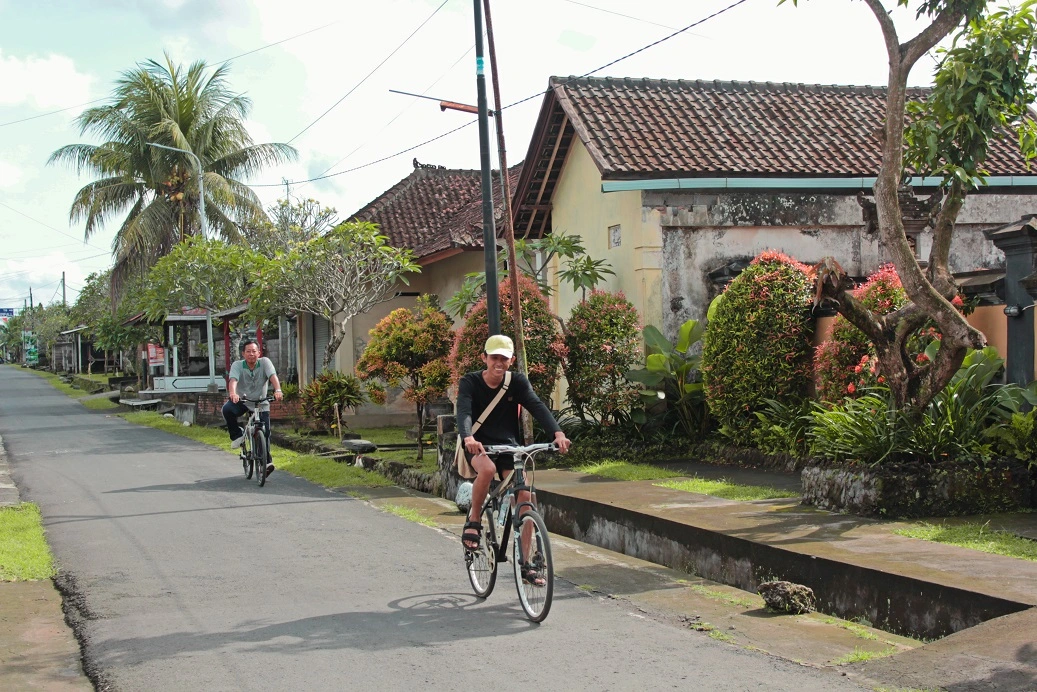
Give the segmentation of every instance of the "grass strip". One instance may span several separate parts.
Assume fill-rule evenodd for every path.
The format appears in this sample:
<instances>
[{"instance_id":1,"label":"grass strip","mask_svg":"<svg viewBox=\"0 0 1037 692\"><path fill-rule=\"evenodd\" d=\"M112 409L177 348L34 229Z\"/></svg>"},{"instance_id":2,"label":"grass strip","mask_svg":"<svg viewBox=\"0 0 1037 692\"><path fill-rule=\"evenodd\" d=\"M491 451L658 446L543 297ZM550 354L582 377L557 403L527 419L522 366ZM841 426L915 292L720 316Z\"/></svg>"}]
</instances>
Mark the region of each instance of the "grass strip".
<instances>
[{"instance_id":1,"label":"grass strip","mask_svg":"<svg viewBox=\"0 0 1037 692\"><path fill-rule=\"evenodd\" d=\"M82 403L85 408L92 410L111 410L120 408L119 404L105 397L90 399L82 399Z\"/></svg>"},{"instance_id":2,"label":"grass strip","mask_svg":"<svg viewBox=\"0 0 1037 692\"><path fill-rule=\"evenodd\" d=\"M855 647L854 652L839 658L832 661L832 665L841 665L866 661L878 658L884 658L892 655L897 652L895 647L890 647L882 651L870 651Z\"/></svg>"},{"instance_id":3,"label":"grass strip","mask_svg":"<svg viewBox=\"0 0 1037 692\"><path fill-rule=\"evenodd\" d=\"M368 487L391 486L391 482L379 474L312 454L304 454L273 444L271 451L277 469L306 479L312 482L330 488L347 486ZM222 429L197 426L185 426L174 418L169 418L154 412L134 412L119 414L129 422L148 426L226 450L230 454L238 455L236 451L229 449L229 440L226 432Z\"/></svg>"},{"instance_id":4,"label":"grass strip","mask_svg":"<svg viewBox=\"0 0 1037 692\"><path fill-rule=\"evenodd\" d=\"M394 504L387 504L380 507L385 511L409 521L430 527L437 527L436 522L424 514L412 508Z\"/></svg>"},{"instance_id":5,"label":"grass strip","mask_svg":"<svg viewBox=\"0 0 1037 692\"><path fill-rule=\"evenodd\" d=\"M579 472L616 480L630 481L643 480L655 480L681 477L680 473L644 464L636 464L624 461L612 459L605 459L598 462L581 465L573 469Z\"/></svg>"},{"instance_id":6,"label":"grass strip","mask_svg":"<svg viewBox=\"0 0 1037 692\"><path fill-rule=\"evenodd\" d=\"M1037 561L1037 542L1003 530L991 529L988 523L969 522L958 524L934 524L926 522L919 522L909 527L893 531L898 535L968 548L994 554L1032 561Z\"/></svg>"},{"instance_id":7,"label":"grass strip","mask_svg":"<svg viewBox=\"0 0 1037 692\"><path fill-rule=\"evenodd\" d=\"M46 579L54 575L53 559L45 538L40 510L37 505L30 503L22 503L19 505L0 508L0 581L26 581Z\"/></svg>"},{"instance_id":8,"label":"grass strip","mask_svg":"<svg viewBox=\"0 0 1037 692\"><path fill-rule=\"evenodd\" d=\"M740 501L749 501L797 497L797 492L772 487L735 484L723 479L717 480L700 479L696 477L691 479L665 481L654 485L680 491L703 494L725 499Z\"/></svg>"}]
</instances>

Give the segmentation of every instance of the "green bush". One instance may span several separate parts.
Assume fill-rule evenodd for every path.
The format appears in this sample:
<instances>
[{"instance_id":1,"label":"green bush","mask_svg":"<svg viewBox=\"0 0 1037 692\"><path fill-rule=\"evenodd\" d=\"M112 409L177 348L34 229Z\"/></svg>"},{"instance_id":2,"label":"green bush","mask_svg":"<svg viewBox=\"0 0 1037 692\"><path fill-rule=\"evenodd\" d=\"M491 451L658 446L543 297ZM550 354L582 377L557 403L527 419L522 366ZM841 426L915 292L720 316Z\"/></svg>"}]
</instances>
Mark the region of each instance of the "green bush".
<instances>
[{"instance_id":1,"label":"green bush","mask_svg":"<svg viewBox=\"0 0 1037 692\"><path fill-rule=\"evenodd\" d=\"M534 390L545 403L549 403L566 351L556 320L550 311L546 300L534 281L521 275L518 280L521 301L529 379ZM485 369L481 357L488 334L486 301L484 297L469 310L464 326L455 332L454 342L450 355L450 362L455 382L466 373ZM502 331L513 337L512 301L510 283L506 279L499 286Z\"/></svg>"},{"instance_id":2,"label":"green bush","mask_svg":"<svg viewBox=\"0 0 1037 692\"><path fill-rule=\"evenodd\" d=\"M340 415L347 410L353 410L365 402L365 397L361 380L354 375L335 371L324 371L312 380L302 391L303 411L309 417L324 424L326 428L333 428L335 421L334 404L338 404Z\"/></svg>"},{"instance_id":3,"label":"green bush","mask_svg":"<svg viewBox=\"0 0 1037 692\"><path fill-rule=\"evenodd\" d=\"M574 307L568 320L565 344L568 352L565 371L568 385L568 398L576 415L582 418L590 418L605 424L617 424L628 411L640 400L639 387L626 379L625 374L641 357L639 326L640 319L635 308L621 292L615 294L602 291L592 291L589 297Z\"/></svg>"},{"instance_id":4,"label":"green bush","mask_svg":"<svg viewBox=\"0 0 1037 692\"><path fill-rule=\"evenodd\" d=\"M1037 467L1037 409L1032 409L1025 413L1013 413L1010 419L1004 425L991 430L988 434L999 453L1025 463L1032 468Z\"/></svg>"},{"instance_id":5,"label":"green bush","mask_svg":"<svg viewBox=\"0 0 1037 692\"><path fill-rule=\"evenodd\" d=\"M992 347L970 351L952 380L933 400L916 421L896 408L887 389L871 390L856 399L848 398L838 404L826 406L815 404L814 425L810 432L812 455L829 460L858 462L870 465L911 461L987 461L994 457L996 441L1003 438L1020 406L1034 395L1015 385L1002 385L992 382L1004 363ZM934 346L927 353L934 353Z\"/></svg>"},{"instance_id":6,"label":"green bush","mask_svg":"<svg viewBox=\"0 0 1037 692\"><path fill-rule=\"evenodd\" d=\"M284 401L290 403L300 399L300 391L298 385L293 383L283 383L281 387Z\"/></svg>"},{"instance_id":7,"label":"green bush","mask_svg":"<svg viewBox=\"0 0 1037 692\"><path fill-rule=\"evenodd\" d=\"M764 408L767 398L789 405L805 399L811 375L811 350L812 320L809 310L812 298L812 282L804 265L778 252L768 251L755 258L745 270L730 283L716 307L705 336L702 358L702 370L708 408L721 426L720 432L731 439L744 440L748 431L757 424L755 412Z\"/></svg>"}]
</instances>

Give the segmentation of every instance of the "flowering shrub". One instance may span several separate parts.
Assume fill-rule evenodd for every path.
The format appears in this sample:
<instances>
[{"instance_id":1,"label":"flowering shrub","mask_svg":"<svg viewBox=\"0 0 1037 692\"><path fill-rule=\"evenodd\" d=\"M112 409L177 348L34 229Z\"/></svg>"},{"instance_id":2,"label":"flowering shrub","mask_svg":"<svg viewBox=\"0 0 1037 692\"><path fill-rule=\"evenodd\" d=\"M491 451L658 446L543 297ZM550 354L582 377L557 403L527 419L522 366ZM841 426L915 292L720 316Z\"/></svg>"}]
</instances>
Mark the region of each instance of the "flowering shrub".
<instances>
[{"instance_id":1,"label":"flowering shrub","mask_svg":"<svg viewBox=\"0 0 1037 692\"><path fill-rule=\"evenodd\" d=\"M401 308L393 311L379 322L369 333L370 340L356 366L356 373L363 380L368 381L368 395L375 403L384 404L386 399L385 385L403 388L403 397L415 404L418 421L419 440L423 432L424 409L429 402L443 396L450 383L450 371L447 360L452 341L451 321L439 308L434 298L424 296L418 299L415 309ZM423 449L419 446L419 459Z\"/></svg>"},{"instance_id":2,"label":"flowering shrub","mask_svg":"<svg viewBox=\"0 0 1037 692\"><path fill-rule=\"evenodd\" d=\"M837 402L848 396L858 396L862 389L885 382L878 370L873 346L868 338L841 314L834 319L832 338L815 349L814 362L815 381L818 399L831 403ZM907 303L908 299L893 265L888 263L868 277L867 281L853 291L853 296L878 315L883 315L898 309ZM935 340L941 339L939 332L930 324L921 328L908 339L906 345L908 351L919 365L928 360L924 350ZM965 309L962 299L957 296L951 301L960 311Z\"/></svg>"},{"instance_id":3,"label":"flowering shrub","mask_svg":"<svg viewBox=\"0 0 1037 692\"><path fill-rule=\"evenodd\" d=\"M745 439L745 433L757 423L755 412L764 408L766 400L771 399L791 405L805 398L811 372L810 341L812 326L809 308L812 297L812 283L807 266L781 253L768 251L755 258L745 270L729 284L706 330L702 359L702 370L709 412L720 422L722 434Z\"/></svg>"},{"instance_id":4,"label":"flowering shrub","mask_svg":"<svg viewBox=\"0 0 1037 692\"><path fill-rule=\"evenodd\" d=\"M550 311L546 300L534 282L527 277L521 275L518 279L521 301L527 362L530 382L534 390L541 399L548 403L557 379L560 367L566 354L566 347L559 333L557 323ZM488 334L485 297L472 307L467 314L465 325L455 333L453 346L449 358L455 382L467 372L485 369L481 357ZM510 335L512 329L512 299L509 281L503 281L499 287L502 330Z\"/></svg>"},{"instance_id":5,"label":"flowering shrub","mask_svg":"<svg viewBox=\"0 0 1037 692\"><path fill-rule=\"evenodd\" d=\"M596 290L574 307L568 321L565 342L568 353L565 370L568 383L568 399L576 414L582 418L591 417L605 424L618 423L622 413L629 410L640 398L638 385L626 379L624 374L641 361L640 319L635 308L622 293L610 293Z\"/></svg>"}]
</instances>

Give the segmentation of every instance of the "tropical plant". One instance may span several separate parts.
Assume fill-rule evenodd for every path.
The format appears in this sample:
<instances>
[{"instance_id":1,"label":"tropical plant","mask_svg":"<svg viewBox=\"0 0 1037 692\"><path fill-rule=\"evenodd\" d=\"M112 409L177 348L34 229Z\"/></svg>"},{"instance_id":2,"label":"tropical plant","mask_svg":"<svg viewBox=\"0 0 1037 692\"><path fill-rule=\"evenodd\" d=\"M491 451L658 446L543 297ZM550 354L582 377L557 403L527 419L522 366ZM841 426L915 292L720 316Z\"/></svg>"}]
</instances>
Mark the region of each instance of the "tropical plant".
<instances>
[{"instance_id":1,"label":"tropical plant","mask_svg":"<svg viewBox=\"0 0 1037 692\"><path fill-rule=\"evenodd\" d=\"M665 399L666 405L661 416L677 419L669 427L670 432L678 430L689 439L697 439L706 432L707 416L703 384L698 380L701 357L693 352L693 348L702 337L705 330L704 324L696 320L688 320L680 326L676 343L672 343L653 325L646 326L643 331L646 352L644 369L629 370L625 377L644 386L642 408L632 414L632 422L643 425L652 411L658 410L658 399Z\"/></svg>"},{"instance_id":2,"label":"tropical plant","mask_svg":"<svg viewBox=\"0 0 1037 692\"><path fill-rule=\"evenodd\" d=\"M298 385L290 382L284 382L281 386L283 398L283 401L290 403L300 400L301 393Z\"/></svg>"},{"instance_id":3,"label":"tropical plant","mask_svg":"<svg viewBox=\"0 0 1037 692\"><path fill-rule=\"evenodd\" d=\"M811 340L813 324L810 314L811 283L806 266L781 253L768 250L755 258L726 288L723 299L716 304L714 316L705 335L702 356L702 371L708 408L721 426L720 433L738 440L747 440L746 432L757 424L755 412L763 408L768 398L792 405L806 398L811 374Z\"/></svg>"},{"instance_id":4,"label":"tropical plant","mask_svg":"<svg viewBox=\"0 0 1037 692\"><path fill-rule=\"evenodd\" d=\"M1013 412L1010 419L1002 426L995 427L987 431L988 435L997 451L1002 455L1016 459L1025 463L1031 468L1037 467L1037 409L1031 409L1025 413ZM1033 391L1033 384L1029 389Z\"/></svg>"},{"instance_id":5,"label":"tropical plant","mask_svg":"<svg viewBox=\"0 0 1037 692\"><path fill-rule=\"evenodd\" d=\"M301 395L303 410L308 417L323 424L327 429L335 428L335 407L337 403L340 417L348 410L354 410L365 402L364 386L356 375L327 370L316 376L303 390Z\"/></svg>"},{"instance_id":6,"label":"tropical plant","mask_svg":"<svg viewBox=\"0 0 1037 692\"><path fill-rule=\"evenodd\" d=\"M593 290L606 276L615 274L605 260L594 260L587 255L580 236L561 233L552 233L542 238L533 240L519 239L515 240L516 258L521 274L533 280L543 295L550 296L553 291L547 279L547 271L556 257L564 264L558 275L560 280L585 294L587 290ZM476 272L467 274L461 288L446 303L447 312L456 317L466 314L485 293L485 272ZM498 266L506 265L506 250L498 251ZM498 272L500 282L508 276L508 270Z\"/></svg>"},{"instance_id":7,"label":"tropical plant","mask_svg":"<svg viewBox=\"0 0 1037 692\"><path fill-rule=\"evenodd\" d=\"M1037 403L1034 387L1024 389L1013 384L1003 385L993 382L1004 362L993 348L970 351L952 381L930 403L918 419L899 407L887 387L878 388L856 398L826 407L816 403L813 414L815 426L810 431L812 454L825 459L875 464L916 460L934 462L949 460L964 461L987 461L993 456L995 441L1024 403ZM936 356L941 342L934 342L927 351L931 359Z\"/></svg>"},{"instance_id":8,"label":"tropical plant","mask_svg":"<svg viewBox=\"0 0 1037 692\"><path fill-rule=\"evenodd\" d=\"M890 254L910 302L887 315L877 315L854 299L845 273L832 258L823 258L817 274L818 299L828 299L875 344L881 371L899 408L917 417L954 376L969 349L982 348L987 341L950 302L958 291L948 265L955 223L967 193L985 180L988 148L993 140L1010 137L1017 140L1022 157L1027 160L1037 155L1037 124L1027 110L1037 94L1037 77L1035 0L1025 0L1017 8L989 10L987 0L922 0L918 14L931 20L917 36L902 44L885 4L872 0L866 3L879 23L887 50L890 71L882 135L882 160L874 189L880 243ZM898 193L906 169L920 176L940 176L943 199L934 201L933 243L924 272L905 233ZM907 105L907 79L916 62L954 31L958 31L949 49L940 49L934 87L924 102ZM934 362L916 363L905 347L906 339L931 318L944 341ZM898 0L898 5L910 5L909 0Z\"/></svg>"},{"instance_id":9,"label":"tropical plant","mask_svg":"<svg viewBox=\"0 0 1037 692\"><path fill-rule=\"evenodd\" d=\"M302 312L320 316L329 321L331 328L331 337L323 355L323 368L327 369L346 334L346 327L351 319L395 294L399 282L408 283L407 273L421 272L411 250L392 247L373 222L343 222L325 234L300 244L270 260L257 263L259 270L257 280L250 295L249 312L258 318Z\"/></svg>"},{"instance_id":10,"label":"tropical plant","mask_svg":"<svg viewBox=\"0 0 1037 692\"><path fill-rule=\"evenodd\" d=\"M590 418L607 425L619 423L623 415L639 401L639 388L625 377L625 373L641 358L639 327L640 319L635 308L622 293L610 293L596 290L574 307L567 322L565 341L567 355L564 368L567 382L567 397L576 415L583 419Z\"/></svg>"},{"instance_id":11,"label":"tropical plant","mask_svg":"<svg viewBox=\"0 0 1037 692\"><path fill-rule=\"evenodd\" d=\"M319 201L308 199L291 204L288 200L282 199L268 209L268 216L259 216L241 227L241 232L247 245L254 251L271 259L279 252L284 253L303 243L327 233L339 223L336 209L328 207L321 207Z\"/></svg>"},{"instance_id":12,"label":"tropical plant","mask_svg":"<svg viewBox=\"0 0 1037 692\"><path fill-rule=\"evenodd\" d=\"M530 383L537 395L545 402L549 402L562 364L566 354L566 348L555 319L550 312L546 300L535 283L527 277L519 276L519 287L525 334L526 353ZM468 372L482 370L484 366L481 357L488 333L486 299L482 298L467 313L465 323L455 334L450 356L451 369L455 381ZM509 281L503 281L499 286L501 322L506 327L512 323L512 295Z\"/></svg>"},{"instance_id":13,"label":"tropical plant","mask_svg":"<svg viewBox=\"0 0 1037 692\"><path fill-rule=\"evenodd\" d=\"M76 120L82 134L93 133L105 140L100 144L70 144L56 150L48 161L69 164L79 172L90 172L98 178L80 189L70 206L71 222L85 221L85 236L88 240L103 226L123 215L114 242L113 282L121 295L122 282L132 273L141 274L179 242L208 228L228 242L239 241L238 223L264 215L258 197L240 180L268 166L293 159L297 152L287 144L254 144L244 125L252 106L248 98L232 91L227 81L228 64L210 70L204 62L196 62L186 69L173 63L167 54L165 64L148 60L123 74L107 104L85 110ZM204 206L207 218L203 226L199 210ZM200 182L196 171L201 167L205 179ZM205 189L204 205L199 195L200 187ZM164 149L151 145L156 144L182 151Z\"/></svg>"},{"instance_id":14,"label":"tropical plant","mask_svg":"<svg viewBox=\"0 0 1037 692\"><path fill-rule=\"evenodd\" d=\"M762 409L755 412L759 424L749 432L753 445L758 449L769 454L785 454L797 456L806 456L810 448L810 432L813 425L813 401L805 399L789 404L767 398L763 403Z\"/></svg>"},{"instance_id":15,"label":"tropical plant","mask_svg":"<svg viewBox=\"0 0 1037 692\"><path fill-rule=\"evenodd\" d=\"M453 342L450 319L440 309L434 296L423 296L418 299L415 309L399 308L381 320L369 333L370 339L356 366L356 371L361 380L368 381L368 396L375 403L384 404L386 399L385 385L404 388L403 397L415 404L419 441L424 437L425 408L427 404L444 396L451 382L451 373L448 362L448 356ZM423 459L423 445L418 446L418 459Z\"/></svg>"}]
</instances>

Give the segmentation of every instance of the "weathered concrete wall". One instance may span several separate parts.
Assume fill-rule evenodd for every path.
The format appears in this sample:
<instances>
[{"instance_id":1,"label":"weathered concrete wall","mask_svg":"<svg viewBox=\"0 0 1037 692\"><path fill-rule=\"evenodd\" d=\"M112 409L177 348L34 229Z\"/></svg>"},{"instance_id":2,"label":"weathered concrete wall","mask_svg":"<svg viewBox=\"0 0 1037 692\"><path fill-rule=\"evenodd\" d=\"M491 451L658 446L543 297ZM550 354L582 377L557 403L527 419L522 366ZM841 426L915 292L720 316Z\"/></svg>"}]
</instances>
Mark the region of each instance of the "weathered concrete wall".
<instances>
[{"instance_id":1,"label":"weathered concrete wall","mask_svg":"<svg viewBox=\"0 0 1037 692\"><path fill-rule=\"evenodd\" d=\"M662 299L664 332L672 336L686 319L703 319L708 304L720 289L706 275L736 260L748 260L764 250L776 249L809 264L831 255L852 275L864 276L891 260L875 232L868 233L856 194L744 192L709 193L678 192L674 193L646 192L643 199L647 223L660 225L663 244ZM953 272L999 267L1004 257L982 234L982 230L1014 221L1037 206L1037 198L1031 195L975 194L968 198L959 219L949 261ZM932 244L931 231L924 231L918 238L920 258L927 257Z\"/></svg>"}]
</instances>

